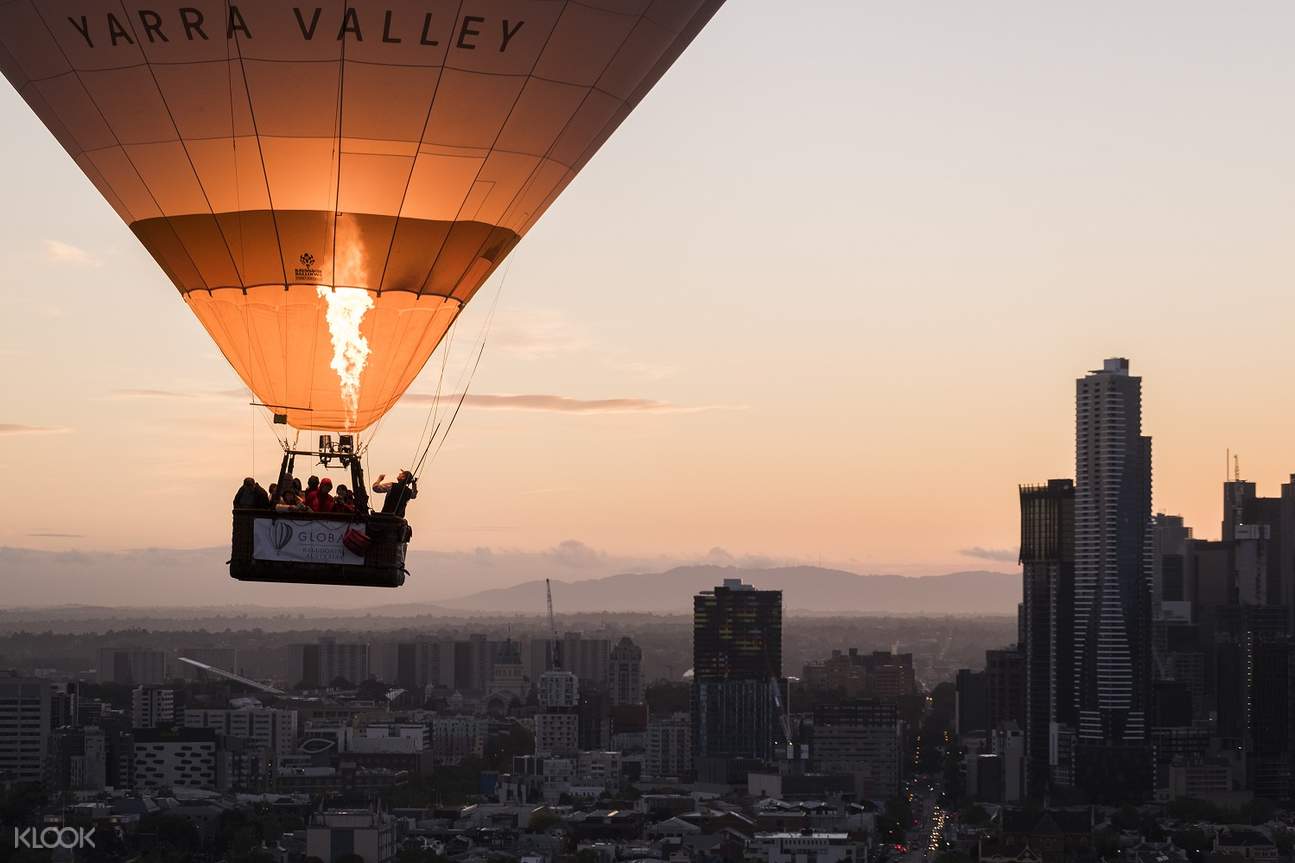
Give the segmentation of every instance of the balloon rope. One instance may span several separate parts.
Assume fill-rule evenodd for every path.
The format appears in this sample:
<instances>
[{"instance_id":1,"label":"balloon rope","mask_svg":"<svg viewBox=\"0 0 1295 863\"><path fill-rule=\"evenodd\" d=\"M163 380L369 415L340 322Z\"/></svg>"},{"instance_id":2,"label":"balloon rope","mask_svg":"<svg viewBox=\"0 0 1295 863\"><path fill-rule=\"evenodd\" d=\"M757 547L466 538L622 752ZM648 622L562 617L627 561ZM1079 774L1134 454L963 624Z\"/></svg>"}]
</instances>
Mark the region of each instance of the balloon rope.
<instances>
[{"instance_id":1,"label":"balloon rope","mask_svg":"<svg viewBox=\"0 0 1295 863\"><path fill-rule=\"evenodd\" d=\"M454 424L468 394L483 355L498 307L499 301L511 269L513 258L511 257L506 265L482 331L479 347L465 384L461 389L457 402L438 444L432 455L432 462L437 457ZM436 438L436 430L440 427L439 423L412 472L415 479L420 475L430 449Z\"/></svg>"}]
</instances>

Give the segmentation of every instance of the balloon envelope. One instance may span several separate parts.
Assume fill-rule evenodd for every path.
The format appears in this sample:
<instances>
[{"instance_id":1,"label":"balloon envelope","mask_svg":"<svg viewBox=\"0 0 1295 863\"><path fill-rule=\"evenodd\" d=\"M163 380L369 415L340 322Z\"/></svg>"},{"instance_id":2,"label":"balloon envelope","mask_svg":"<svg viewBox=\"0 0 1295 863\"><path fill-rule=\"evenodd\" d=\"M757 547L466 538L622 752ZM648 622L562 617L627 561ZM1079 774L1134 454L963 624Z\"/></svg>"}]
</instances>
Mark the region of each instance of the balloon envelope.
<instances>
[{"instance_id":1,"label":"balloon envelope","mask_svg":"<svg viewBox=\"0 0 1295 863\"><path fill-rule=\"evenodd\" d=\"M414 379L463 306L718 8L722 0L467 0L294 3L137 0L12 0L0 4L0 69L162 267L250 390L300 428L363 430L390 409Z\"/></svg>"}]
</instances>

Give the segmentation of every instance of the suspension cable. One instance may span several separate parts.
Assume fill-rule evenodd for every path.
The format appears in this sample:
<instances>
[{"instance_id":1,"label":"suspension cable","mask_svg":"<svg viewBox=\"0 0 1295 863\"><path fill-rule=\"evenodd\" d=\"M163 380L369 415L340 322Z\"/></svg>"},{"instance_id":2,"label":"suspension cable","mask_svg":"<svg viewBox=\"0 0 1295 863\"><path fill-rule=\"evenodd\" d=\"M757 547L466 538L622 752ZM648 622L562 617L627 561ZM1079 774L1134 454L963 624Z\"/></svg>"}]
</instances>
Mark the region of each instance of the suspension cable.
<instances>
[{"instance_id":1,"label":"suspension cable","mask_svg":"<svg viewBox=\"0 0 1295 863\"><path fill-rule=\"evenodd\" d=\"M484 323L476 356L467 374L466 383L461 387L458 399L441 435L435 451L431 453L433 462L442 448L468 395L483 355L498 307L499 301L511 270L513 258L510 257L505 267L486 319ZM438 423L421 455L412 471L413 477L417 479L427 461L428 454L436 438L436 434L442 425Z\"/></svg>"}]
</instances>

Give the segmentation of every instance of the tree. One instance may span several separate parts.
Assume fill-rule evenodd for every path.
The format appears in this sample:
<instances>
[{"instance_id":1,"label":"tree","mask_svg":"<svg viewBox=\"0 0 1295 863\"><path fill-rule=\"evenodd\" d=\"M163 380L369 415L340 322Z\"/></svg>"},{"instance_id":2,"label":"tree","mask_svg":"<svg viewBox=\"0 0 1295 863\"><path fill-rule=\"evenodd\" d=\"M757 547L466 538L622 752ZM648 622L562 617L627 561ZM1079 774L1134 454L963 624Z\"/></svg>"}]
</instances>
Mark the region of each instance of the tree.
<instances>
[{"instance_id":1,"label":"tree","mask_svg":"<svg viewBox=\"0 0 1295 863\"><path fill-rule=\"evenodd\" d=\"M971 827L980 827L986 825L990 819L988 812L978 804L972 803L962 809L959 814L959 818L962 823Z\"/></svg>"},{"instance_id":2,"label":"tree","mask_svg":"<svg viewBox=\"0 0 1295 863\"><path fill-rule=\"evenodd\" d=\"M648 706L650 715L656 716L674 713L688 712L691 707L691 697L692 689L691 684L684 682L658 680L648 685L645 690L645 701Z\"/></svg>"},{"instance_id":3,"label":"tree","mask_svg":"<svg viewBox=\"0 0 1295 863\"><path fill-rule=\"evenodd\" d=\"M528 823L528 831L535 833L543 833L561 824L562 820L558 815L550 810L544 809L537 809L530 817Z\"/></svg>"},{"instance_id":4,"label":"tree","mask_svg":"<svg viewBox=\"0 0 1295 863\"><path fill-rule=\"evenodd\" d=\"M959 849L949 849L941 852L934 859L934 863L973 863L973 858L965 852Z\"/></svg>"},{"instance_id":5,"label":"tree","mask_svg":"<svg viewBox=\"0 0 1295 863\"><path fill-rule=\"evenodd\" d=\"M576 854L575 859L576 863L600 863L600 855L595 851L588 848L579 850Z\"/></svg>"}]
</instances>

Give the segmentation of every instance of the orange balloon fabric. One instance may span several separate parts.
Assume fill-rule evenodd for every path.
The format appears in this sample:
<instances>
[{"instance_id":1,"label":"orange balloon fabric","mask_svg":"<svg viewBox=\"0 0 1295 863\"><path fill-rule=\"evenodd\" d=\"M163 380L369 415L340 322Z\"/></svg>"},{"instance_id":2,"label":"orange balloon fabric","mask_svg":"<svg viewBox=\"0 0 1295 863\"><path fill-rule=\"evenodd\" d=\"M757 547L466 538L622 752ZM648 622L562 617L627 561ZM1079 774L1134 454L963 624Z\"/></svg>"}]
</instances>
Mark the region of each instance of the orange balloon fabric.
<instances>
[{"instance_id":1,"label":"orange balloon fabric","mask_svg":"<svg viewBox=\"0 0 1295 863\"><path fill-rule=\"evenodd\" d=\"M381 417L411 384L464 305L705 24L724 0L379 0L368 2L11 0L0 3L0 69L161 266L248 387L298 429L363 430Z\"/></svg>"}]
</instances>

